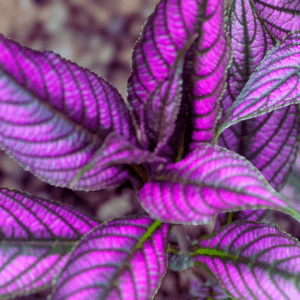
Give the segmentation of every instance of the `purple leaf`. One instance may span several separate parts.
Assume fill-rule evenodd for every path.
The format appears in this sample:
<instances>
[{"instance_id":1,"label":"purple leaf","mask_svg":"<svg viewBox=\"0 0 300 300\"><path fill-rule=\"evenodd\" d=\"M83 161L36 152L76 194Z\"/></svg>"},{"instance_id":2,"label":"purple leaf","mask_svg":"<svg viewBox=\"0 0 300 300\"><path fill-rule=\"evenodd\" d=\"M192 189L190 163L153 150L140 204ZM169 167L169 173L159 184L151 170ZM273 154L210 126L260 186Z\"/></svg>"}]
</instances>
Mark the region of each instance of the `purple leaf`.
<instances>
[{"instance_id":1,"label":"purple leaf","mask_svg":"<svg viewBox=\"0 0 300 300\"><path fill-rule=\"evenodd\" d=\"M0 254L0 299L10 299L18 295L32 293L50 286L52 280L65 265L70 251L77 241L99 223L87 217L81 213L61 203L52 201L45 200L23 193L15 191L10 191L6 189L0 189L0 225L1 231Z\"/></svg>"},{"instance_id":2,"label":"purple leaf","mask_svg":"<svg viewBox=\"0 0 300 300\"><path fill-rule=\"evenodd\" d=\"M264 209L252 210L245 209L247 210L243 210L232 213L222 213L218 215L216 221L214 231L218 230L225 225L229 224L236 221L241 220L246 221L250 221L263 222L264 218L268 215L269 211L269 210Z\"/></svg>"},{"instance_id":3,"label":"purple leaf","mask_svg":"<svg viewBox=\"0 0 300 300\"><path fill-rule=\"evenodd\" d=\"M300 246L299 241L287 234L280 231L271 225L252 222L237 222L224 228L214 235L199 242L198 256L195 257L195 261L209 271L216 279L221 287L227 292L237 299L258 299L262 300L273 299L299 299L300 295L299 279L300 265Z\"/></svg>"},{"instance_id":4,"label":"purple leaf","mask_svg":"<svg viewBox=\"0 0 300 300\"><path fill-rule=\"evenodd\" d=\"M298 146L297 139L297 134L299 125L297 120L298 110L297 106L290 106L252 119L235 124L224 131L221 135L219 141L219 145L236 152L246 158L256 167L260 170L267 180L276 190L280 190L284 183L295 160ZM274 39L270 35L259 19L257 12L253 7L252 0L239 0L233 2L229 15L228 34L231 38L233 57L233 62L232 66L228 71L228 84L224 95L221 102L224 115L228 112L232 104L240 93L248 80L250 76L266 54L274 45Z\"/></svg>"},{"instance_id":5,"label":"purple leaf","mask_svg":"<svg viewBox=\"0 0 300 300\"><path fill-rule=\"evenodd\" d=\"M105 186L119 186L118 182L123 181L129 178L128 172L124 165L121 173L115 165L130 164L141 164L145 162L151 163L152 162L166 162L166 159L158 156L157 155L146 150L143 150L135 146L130 142L126 140L121 136L115 133L110 133L100 148L94 155L90 161L77 175L74 179L71 185L72 190L73 188L80 189L82 183L88 182L89 190L96 190L100 188L105 188ZM117 173L111 172L115 169ZM106 179L108 176L109 180Z\"/></svg>"},{"instance_id":6,"label":"purple leaf","mask_svg":"<svg viewBox=\"0 0 300 300\"><path fill-rule=\"evenodd\" d=\"M300 50L300 33L291 35L282 43L276 46L270 50L256 70L252 75L240 94L220 123L218 134L227 128L243 120L246 120L286 106L300 102L300 87L299 80L300 70L299 66ZM286 125L290 127L293 123Z\"/></svg>"},{"instance_id":7,"label":"purple leaf","mask_svg":"<svg viewBox=\"0 0 300 300\"><path fill-rule=\"evenodd\" d=\"M282 199L280 195L273 189L254 166L244 158L235 153L220 147L207 144L202 144L185 159L177 163L168 165L163 168L157 176L153 178L151 182L146 183L143 188L139 191L139 200L143 207L151 216L164 222L187 224L199 224L206 223L218 214L222 212L236 211L245 209L268 208L279 210L287 211L287 205Z\"/></svg>"},{"instance_id":8,"label":"purple leaf","mask_svg":"<svg viewBox=\"0 0 300 300\"><path fill-rule=\"evenodd\" d=\"M136 145L131 118L124 101L115 88L110 85L104 80L91 72L63 59L58 55L48 51L40 52L29 49L0 35L0 139L1 147L21 164L21 166L30 171L40 178L54 185L70 187L71 183L79 172L93 159L96 152L100 148L108 134L114 132ZM100 159L100 165L96 165L92 171L88 172L87 179L81 179L73 189L96 189L118 185L123 182L128 174L122 165L116 165L109 168L103 166Z\"/></svg>"},{"instance_id":9,"label":"purple leaf","mask_svg":"<svg viewBox=\"0 0 300 300\"><path fill-rule=\"evenodd\" d=\"M183 91L188 84L195 102L189 103L191 112L194 117L190 130L192 142L191 147L202 141L211 141L214 134L214 125L219 110L218 101L222 93L226 68L229 55L229 49L225 39L223 27L223 1L208 0L210 1L196 0L181 1L169 0L159 2L154 13L150 16L138 41L134 50L132 67L133 71L129 79L128 86L129 101L138 123L142 128L146 126L144 122L143 114L147 102L156 103L152 108L152 117L156 123L163 125L159 128L159 135L164 136L166 131L170 135L175 126L175 120L182 97L186 102L188 97L184 94L181 98L175 97L175 101L165 101L165 94L171 95L176 93L175 89L171 87L177 62L182 52L188 51L183 71ZM173 116L172 121L167 123L163 118L168 115ZM198 37L191 46L189 45L195 37L196 33ZM157 100L162 93L163 97L160 104Z\"/></svg>"},{"instance_id":10,"label":"purple leaf","mask_svg":"<svg viewBox=\"0 0 300 300\"><path fill-rule=\"evenodd\" d=\"M239 211L234 213L233 220L233 221L240 220L252 221L261 222L268 214L268 210L260 209L258 210L245 210Z\"/></svg>"},{"instance_id":11,"label":"purple leaf","mask_svg":"<svg viewBox=\"0 0 300 300\"><path fill-rule=\"evenodd\" d=\"M177 60L174 64L174 70L170 70L167 78L164 82L159 82L156 88L148 97L146 102L143 106L141 117L141 138L143 147L153 150L157 153L159 153L161 149L164 152L171 153L164 148L172 134L176 125L176 121L175 121L180 110L181 99L182 95L182 86L183 82L182 78L184 63L184 56L198 35L194 35L183 50L178 55Z\"/></svg>"},{"instance_id":12,"label":"purple leaf","mask_svg":"<svg viewBox=\"0 0 300 300\"><path fill-rule=\"evenodd\" d=\"M261 172L272 187L279 191L283 186L294 164L298 151L299 142L297 136L299 129L299 108L295 105L291 105L251 119L246 121L243 127L244 131L244 139L242 144L244 148L241 154L247 159Z\"/></svg>"},{"instance_id":13,"label":"purple leaf","mask_svg":"<svg viewBox=\"0 0 300 300\"><path fill-rule=\"evenodd\" d=\"M193 100L191 104L191 128L187 128L192 132L189 147L190 150L195 149L198 144L202 142L212 142L215 137L215 128L218 115L220 110L219 106L219 102L223 94L227 67L229 62L230 50L225 35L223 25L223 1L210 0L203 2L204 9L200 12L200 19L204 20L200 25L200 37L197 42L195 49L195 55L193 63L194 67L192 73L191 84L193 88L191 94Z\"/></svg>"},{"instance_id":14,"label":"purple leaf","mask_svg":"<svg viewBox=\"0 0 300 300\"><path fill-rule=\"evenodd\" d=\"M223 291L218 285L214 284L206 283L208 284L202 285L196 278L192 278L191 281L191 286L190 293L193 298L191 299L196 300L210 299L217 300L230 300L231 298L223 292Z\"/></svg>"},{"instance_id":15,"label":"purple leaf","mask_svg":"<svg viewBox=\"0 0 300 300\"><path fill-rule=\"evenodd\" d=\"M169 225L164 224L156 229L149 239L146 239L141 246L139 241L156 221L146 216L129 219L124 219L114 220L101 225L87 235L85 237L74 251L68 263L56 281L56 289L51 299L55 300L64 299L80 300L87 299L152 299L158 288L167 266L167 259L166 250Z\"/></svg>"},{"instance_id":16,"label":"purple leaf","mask_svg":"<svg viewBox=\"0 0 300 300\"><path fill-rule=\"evenodd\" d=\"M266 54L275 44L275 42L269 34L265 27L261 24L256 11L250 3L252 0L237 0L232 2L229 12L227 24L227 35L231 44L232 50L232 63L227 72L227 85L224 94L220 103L222 108L222 115L224 116L229 110L233 103L244 87L250 76ZM224 131L221 135L219 141L220 145L240 154L242 134L242 123L238 123Z\"/></svg>"},{"instance_id":17,"label":"purple leaf","mask_svg":"<svg viewBox=\"0 0 300 300\"><path fill-rule=\"evenodd\" d=\"M252 0L263 21L265 25L275 37L281 40L289 33L300 29L300 4L299 0Z\"/></svg>"}]
</instances>

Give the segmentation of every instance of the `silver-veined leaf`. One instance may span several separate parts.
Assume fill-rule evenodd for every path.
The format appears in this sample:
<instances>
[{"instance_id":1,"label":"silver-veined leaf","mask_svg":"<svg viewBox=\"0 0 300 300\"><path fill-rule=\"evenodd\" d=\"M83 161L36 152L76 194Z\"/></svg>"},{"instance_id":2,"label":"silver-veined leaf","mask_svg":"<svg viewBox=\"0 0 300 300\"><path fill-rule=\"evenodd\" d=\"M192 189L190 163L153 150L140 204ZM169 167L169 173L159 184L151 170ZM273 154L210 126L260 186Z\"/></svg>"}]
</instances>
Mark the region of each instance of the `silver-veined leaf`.
<instances>
[{"instance_id":1,"label":"silver-veined leaf","mask_svg":"<svg viewBox=\"0 0 300 300\"><path fill-rule=\"evenodd\" d=\"M165 224L155 227L158 222L145 215L144 217L139 217L115 220L102 224L89 233L84 238L74 251L65 268L56 280L56 289L51 298L53 300L73 300L104 299L108 300L127 299L145 300L153 298L159 287L167 266L167 255L166 250L169 225Z\"/></svg>"},{"instance_id":2,"label":"silver-veined leaf","mask_svg":"<svg viewBox=\"0 0 300 300\"><path fill-rule=\"evenodd\" d=\"M89 218L81 213L61 203L42 199L20 192L4 189L0 189L0 228L1 232L0 247L0 299L11 299L15 296L29 294L34 292L51 286L51 283L54 278L65 265L72 249L82 236L100 223Z\"/></svg>"},{"instance_id":3,"label":"silver-veined leaf","mask_svg":"<svg viewBox=\"0 0 300 300\"><path fill-rule=\"evenodd\" d=\"M255 300L284 299L296 299L300 298L300 246L299 241L287 234L268 224L240 221L225 227L211 237L201 240L195 252L195 262L198 263L212 274L222 288L236 299Z\"/></svg>"}]
</instances>

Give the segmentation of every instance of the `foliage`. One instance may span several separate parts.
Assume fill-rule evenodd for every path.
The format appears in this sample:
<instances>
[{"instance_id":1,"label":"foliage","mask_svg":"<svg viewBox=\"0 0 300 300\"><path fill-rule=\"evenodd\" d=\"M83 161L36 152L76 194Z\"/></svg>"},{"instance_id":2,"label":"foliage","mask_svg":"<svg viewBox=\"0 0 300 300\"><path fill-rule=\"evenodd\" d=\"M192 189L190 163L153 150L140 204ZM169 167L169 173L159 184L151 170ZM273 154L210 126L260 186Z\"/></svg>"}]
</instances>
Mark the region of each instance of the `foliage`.
<instances>
[{"instance_id":1,"label":"foliage","mask_svg":"<svg viewBox=\"0 0 300 300\"><path fill-rule=\"evenodd\" d=\"M133 51L131 76L128 81L128 100L124 100L115 88L102 78L50 51L34 51L0 35L0 146L25 169L52 185L87 191L117 187L130 179L146 214L113 220L102 224L63 204L38 198L22 192L0 188L0 299L10 299L52 286L52 293L47 299L153 299L168 267L178 271L188 269L196 275L200 269L210 275L212 280L203 285L193 277L190 294L193 299L296 299L300 297L300 242L272 224L263 222L267 209L281 211L291 215L300 223L299 207L292 207L279 193L294 163L298 150L300 87L300 5L298 0L233 0L228 8L221 0L161 0L147 21ZM184 246L179 231L172 237L174 224L204 224L213 220L217 223L214 232Z\"/></svg>"}]
</instances>

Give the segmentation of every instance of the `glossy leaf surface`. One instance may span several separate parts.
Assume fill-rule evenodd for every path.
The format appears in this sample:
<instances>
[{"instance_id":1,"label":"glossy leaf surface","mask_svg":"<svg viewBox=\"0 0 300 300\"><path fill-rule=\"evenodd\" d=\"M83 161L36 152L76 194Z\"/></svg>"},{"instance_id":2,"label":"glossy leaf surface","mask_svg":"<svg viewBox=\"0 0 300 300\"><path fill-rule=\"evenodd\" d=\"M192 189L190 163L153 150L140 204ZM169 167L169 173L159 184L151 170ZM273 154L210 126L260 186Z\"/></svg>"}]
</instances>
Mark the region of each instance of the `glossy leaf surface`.
<instances>
[{"instance_id":1,"label":"glossy leaf surface","mask_svg":"<svg viewBox=\"0 0 300 300\"><path fill-rule=\"evenodd\" d=\"M300 246L299 241L287 234L280 231L271 225L252 222L237 222L222 229L212 237L203 240L199 242L199 255L195 257L195 261L200 263L203 267L213 274L221 287L237 299L257 300L278 299L298 299L300 296L299 276L300 266Z\"/></svg>"},{"instance_id":2,"label":"glossy leaf surface","mask_svg":"<svg viewBox=\"0 0 300 300\"><path fill-rule=\"evenodd\" d=\"M297 116L299 114L297 106L292 106L281 108L273 112L248 120L236 124L224 130L219 139L219 145L236 152L250 161L253 165L259 169L267 180L276 190L280 190L288 175L291 167L295 160L298 148L297 135L299 124ZM266 28L261 22L251 0L237 0L232 2L228 23L228 35L231 41L233 57L233 62L231 67L228 71L227 87L222 99L221 104L224 116L228 112L232 104L240 93L251 75L268 51L275 45L275 41Z\"/></svg>"},{"instance_id":3,"label":"glossy leaf surface","mask_svg":"<svg viewBox=\"0 0 300 300\"><path fill-rule=\"evenodd\" d=\"M227 85L224 94L220 103L222 108L222 115L224 116L228 111L235 100L242 90L250 76L266 54L274 45L275 42L269 34L266 28L261 23L256 12L251 5L251 0L234 0L231 4L227 24L227 33L232 49L232 63L227 72ZM237 152L240 152L242 135L242 123L238 123L225 130L221 135L219 139L219 144L230 150Z\"/></svg>"},{"instance_id":4,"label":"glossy leaf surface","mask_svg":"<svg viewBox=\"0 0 300 300\"><path fill-rule=\"evenodd\" d=\"M298 151L299 141L297 136L299 131L299 108L295 105L281 108L261 116L256 117L246 121L243 127L243 139L241 153L247 159L261 172L272 187L279 191L283 186L294 164Z\"/></svg>"},{"instance_id":5,"label":"glossy leaf surface","mask_svg":"<svg viewBox=\"0 0 300 300\"><path fill-rule=\"evenodd\" d=\"M283 43L273 48L266 56L256 70L251 76L241 93L236 100L221 122L219 133L232 125L244 120L246 120L286 106L300 102L300 88L299 79L300 69L299 65L300 49L300 34L292 34Z\"/></svg>"},{"instance_id":6,"label":"glossy leaf surface","mask_svg":"<svg viewBox=\"0 0 300 300\"><path fill-rule=\"evenodd\" d=\"M1 230L0 253L0 299L11 299L13 296L30 293L50 286L52 280L65 265L72 248L79 239L93 228L100 223L87 217L81 213L61 203L52 201L45 200L19 192L0 189L0 226Z\"/></svg>"},{"instance_id":7,"label":"glossy leaf surface","mask_svg":"<svg viewBox=\"0 0 300 300\"><path fill-rule=\"evenodd\" d=\"M2 148L19 162L22 167L30 171L42 179L54 185L69 187L76 175L93 159L96 152L101 146L108 134L114 132L136 145L130 115L124 101L116 89L101 78L91 72L63 59L58 55L48 51L42 52L31 50L17 43L5 38L1 35L0 40L0 144ZM109 168L102 166L101 162L85 175L73 189L93 189L107 187L121 184L128 174L120 164ZM98 181L99 187L94 183Z\"/></svg>"},{"instance_id":8,"label":"glossy leaf surface","mask_svg":"<svg viewBox=\"0 0 300 300\"><path fill-rule=\"evenodd\" d=\"M182 85L183 83L182 76L184 64L184 58L185 52L189 49L184 49L183 53L180 53L179 56L174 64L174 70L171 70L168 79L159 83L156 88L148 97L146 102L143 106L141 118L141 139L143 148L154 150L157 153L166 145L174 130L176 123L175 121L179 112L180 108L182 93Z\"/></svg>"},{"instance_id":9,"label":"glossy leaf surface","mask_svg":"<svg viewBox=\"0 0 300 300\"><path fill-rule=\"evenodd\" d=\"M105 188L108 184L110 187L121 185L119 183L129 178L128 171L125 166L121 168L120 165L127 164L141 164L145 162L151 163L152 162L166 162L166 159L160 157L153 153L146 150L142 150L123 138L123 137L115 133L110 133L107 137L104 142L94 155L90 161L74 179L71 185L71 189L80 189L81 187L80 182L88 182L88 190L95 190Z\"/></svg>"},{"instance_id":10,"label":"glossy leaf surface","mask_svg":"<svg viewBox=\"0 0 300 300\"><path fill-rule=\"evenodd\" d=\"M300 2L297 0L279 0L281 1L273 0L253 0L254 4L262 19L265 25L275 37L281 40L289 33L300 29Z\"/></svg>"},{"instance_id":11,"label":"glossy leaf surface","mask_svg":"<svg viewBox=\"0 0 300 300\"><path fill-rule=\"evenodd\" d=\"M155 230L153 234L141 244L139 241L143 237L150 227L154 225L156 221L146 216L129 219L124 219L114 220L101 225L87 235L81 242L75 250L66 267L60 275L56 283L56 290L52 296L52 300L66 299L70 299L74 300L79 299L111 299L115 300L120 299L152 299L159 286L167 265L167 257L166 253L167 237L169 225L165 224Z\"/></svg>"},{"instance_id":12,"label":"glossy leaf surface","mask_svg":"<svg viewBox=\"0 0 300 300\"><path fill-rule=\"evenodd\" d=\"M283 209L287 206L280 196L267 182L258 170L254 167L244 158L230 151L220 147L206 144L202 144L186 158L179 162L165 166L156 177L152 181L145 184L138 194L140 202L145 210L153 217L164 222L187 224L199 224L206 223L219 213L224 212L236 211L245 209L266 208L271 208L279 210Z\"/></svg>"},{"instance_id":13,"label":"glossy leaf surface","mask_svg":"<svg viewBox=\"0 0 300 300\"><path fill-rule=\"evenodd\" d=\"M189 105L193 118L193 122L190 126L191 135L191 147L195 146L197 142L206 141L211 141L214 134L213 129L218 112L219 106L218 102L223 89L225 71L229 56L229 50L225 38L223 26L223 1L214 1L192 0L182 1L168 0L159 2L154 12L149 18L138 41L133 54L132 73L128 83L129 101L138 123L143 127L143 121L141 117L145 105L162 84L169 87L169 94L174 93L174 88L165 82L170 81L173 76L177 59L181 52L197 33L198 37L185 57L190 61L185 64L184 70L183 87L189 84L189 90L192 94L193 100ZM153 109L153 119L160 123L160 119L167 114L171 115L178 111L173 108L182 102L175 99L173 105L156 105L156 109ZM174 129L174 119L171 126L166 124L159 130L164 132L168 126ZM186 100L187 96L183 93L182 97Z\"/></svg>"}]
</instances>

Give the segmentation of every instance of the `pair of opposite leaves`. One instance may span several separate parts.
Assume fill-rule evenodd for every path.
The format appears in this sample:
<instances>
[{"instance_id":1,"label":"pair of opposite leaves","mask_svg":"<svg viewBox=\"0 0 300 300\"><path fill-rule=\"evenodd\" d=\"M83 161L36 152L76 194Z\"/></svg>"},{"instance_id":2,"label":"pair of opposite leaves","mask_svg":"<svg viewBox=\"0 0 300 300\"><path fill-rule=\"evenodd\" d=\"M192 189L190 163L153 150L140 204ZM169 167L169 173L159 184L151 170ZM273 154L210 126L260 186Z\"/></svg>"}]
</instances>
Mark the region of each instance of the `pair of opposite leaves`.
<instances>
[{"instance_id":1,"label":"pair of opposite leaves","mask_svg":"<svg viewBox=\"0 0 300 300\"><path fill-rule=\"evenodd\" d=\"M299 65L297 58L299 51L299 34L293 34L269 52L243 90L243 85L269 49L274 45L275 38L281 39L287 31L291 31L299 18L297 3L285 3L293 13L289 15L285 7L275 6L280 15L264 13L271 3L240 1L233 2L228 24L233 52L233 64L227 71L229 53L224 34L222 5L216 1L180 1L160 1L155 12L149 19L135 48L133 58L133 72L128 85L129 99L134 123L140 133L138 142L129 111L118 92L106 82L90 72L62 59L51 52L38 53L1 37L1 82L1 132L0 139L2 147L25 167L44 180L59 186L70 186L77 174L81 174L73 188L90 190L119 185L126 179L130 178L126 164L137 164L148 163L152 179L139 192L140 201L150 215L166 222L201 224L210 220L219 212L261 207L285 210L287 205L248 161L233 153L222 148L208 144L196 145L200 142L212 142L214 138L219 99L222 95L225 78L229 81L221 102L225 115L220 123L218 135L223 129L240 121L280 108L272 113L232 127L222 133L221 142L230 149L242 154L258 168L275 188L279 188L295 157L297 128L296 116L297 110L296 106L283 107L297 102ZM184 103L189 105L191 123L186 125L191 134L186 150L191 153L180 162L174 164L174 147L179 141L177 131L184 123ZM248 132L251 145L244 150L238 138ZM159 174L153 174L150 163L166 162ZM268 26L263 26L257 12ZM264 141L260 136L259 132L264 132ZM265 135L265 127L271 135ZM278 127L278 117L281 121Z\"/></svg>"}]
</instances>

